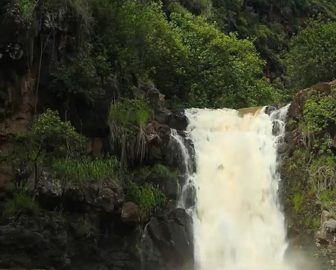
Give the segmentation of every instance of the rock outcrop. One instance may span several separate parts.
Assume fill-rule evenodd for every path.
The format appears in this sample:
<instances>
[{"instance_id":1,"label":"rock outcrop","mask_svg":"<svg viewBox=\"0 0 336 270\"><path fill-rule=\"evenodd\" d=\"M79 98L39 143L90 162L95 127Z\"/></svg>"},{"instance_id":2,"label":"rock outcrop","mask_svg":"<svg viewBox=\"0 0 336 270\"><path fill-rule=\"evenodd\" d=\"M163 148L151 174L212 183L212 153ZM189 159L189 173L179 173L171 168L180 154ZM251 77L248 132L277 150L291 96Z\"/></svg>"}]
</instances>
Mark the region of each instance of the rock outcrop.
<instances>
[{"instance_id":1,"label":"rock outcrop","mask_svg":"<svg viewBox=\"0 0 336 270\"><path fill-rule=\"evenodd\" d=\"M334 229L335 222L334 206L335 202L333 178L334 168L333 164L335 149L332 143L335 134L335 123L326 117L328 113L332 113L333 107L327 107L334 102L336 84L336 80L328 83L320 83L300 91L294 96L288 111L288 116L286 129L285 144L281 152L282 161L280 170L282 175L281 193L290 239L296 239L295 243L301 248L314 251L317 243L319 250L315 251L322 260L328 258L326 269L334 269L336 243Z\"/></svg>"},{"instance_id":2,"label":"rock outcrop","mask_svg":"<svg viewBox=\"0 0 336 270\"><path fill-rule=\"evenodd\" d=\"M193 249L192 222L191 218L184 209L178 209L173 210L167 214L162 216L154 217L150 220L145 229L144 237L142 243L142 253L144 264L146 270L154 270L158 269L171 270L176 269L183 270L192 269L193 263ZM164 266L161 262L165 262Z\"/></svg>"}]
</instances>

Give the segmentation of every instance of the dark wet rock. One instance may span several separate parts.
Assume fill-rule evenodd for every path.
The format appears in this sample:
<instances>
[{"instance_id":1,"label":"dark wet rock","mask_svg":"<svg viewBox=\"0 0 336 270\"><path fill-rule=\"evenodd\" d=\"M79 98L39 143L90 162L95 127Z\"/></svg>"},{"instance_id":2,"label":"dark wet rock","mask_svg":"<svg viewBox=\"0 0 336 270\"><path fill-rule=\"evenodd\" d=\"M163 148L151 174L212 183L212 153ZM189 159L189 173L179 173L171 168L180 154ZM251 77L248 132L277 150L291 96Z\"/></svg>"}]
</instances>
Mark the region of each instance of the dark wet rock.
<instances>
[{"instance_id":1,"label":"dark wet rock","mask_svg":"<svg viewBox=\"0 0 336 270\"><path fill-rule=\"evenodd\" d=\"M165 95L162 94L154 85L155 84L150 84L146 83L148 84L142 88L145 88L146 93L146 97L151 105L152 108L157 109L163 108L164 103L165 99Z\"/></svg>"},{"instance_id":2,"label":"dark wet rock","mask_svg":"<svg viewBox=\"0 0 336 270\"><path fill-rule=\"evenodd\" d=\"M188 120L183 109L179 111L173 112L169 117L168 121L168 125L172 128L178 130L182 130L182 131L186 130L186 129L188 125Z\"/></svg>"},{"instance_id":3,"label":"dark wet rock","mask_svg":"<svg viewBox=\"0 0 336 270\"><path fill-rule=\"evenodd\" d=\"M270 114L278 109L276 106L268 105L270 106L266 106L265 109L265 113L269 115L272 115Z\"/></svg>"},{"instance_id":4,"label":"dark wet rock","mask_svg":"<svg viewBox=\"0 0 336 270\"><path fill-rule=\"evenodd\" d=\"M196 187L190 184L188 185L187 185L183 191L183 198L185 207L188 209L194 206L195 206L196 198Z\"/></svg>"},{"instance_id":5,"label":"dark wet rock","mask_svg":"<svg viewBox=\"0 0 336 270\"><path fill-rule=\"evenodd\" d=\"M153 172L152 171L146 180L152 183L156 186L170 199L177 200L177 199L179 192L179 185L177 175L172 174L170 175L163 175Z\"/></svg>"},{"instance_id":6,"label":"dark wet rock","mask_svg":"<svg viewBox=\"0 0 336 270\"><path fill-rule=\"evenodd\" d=\"M50 213L41 215L37 217L31 216L21 216L15 219L0 224L0 268L52 269L67 270L81 270L85 269L89 270L96 269L133 270L140 269L140 261L138 256L135 251L136 235L136 231L132 234L125 235L116 231L114 229L114 222L109 223L110 231L101 231L101 221L99 216L87 217L76 214L66 214Z\"/></svg>"},{"instance_id":7,"label":"dark wet rock","mask_svg":"<svg viewBox=\"0 0 336 270\"><path fill-rule=\"evenodd\" d=\"M38 182L36 190L36 194L43 206L49 209L53 209L60 206L76 211L89 211L89 209L98 209L107 213L112 213L117 205L123 202L124 196L122 188L115 181L111 180L102 181L101 183L89 182L81 184L75 183L63 183L58 179L51 177L45 170L41 176L40 180Z\"/></svg>"},{"instance_id":8,"label":"dark wet rock","mask_svg":"<svg viewBox=\"0 0 336 270\"><path fill-rule=\"evenodd\" d=\"M139 206L132 202L127 202L123 204L121 212L121 220L125 223L139 223L140 221L140 211Z\"/></svg>"},{"instance_id":9,"label":"dark wet rock","mask_svg":"<svg viewBox=\"0 0 336 270\"><path fill-rule=\"evenodd\" d=\"M145 130L147 142L150 144L160 145L161 144L166 144L169 142L170 136L170 129L168 125L159 123L160 122L153 121L149 123L148 123Z\"/></svg>"},{"instance_id":10,"label":"dark wet rock","mask_svg":"<svg viewBox=\"0 0 336 270\"><path fill-rule=\"evenodd\" d=\"M169 118L171 114L171 111L167 109L163 108L155 110L154 116L154 120L160 123L164 124L168 124L169 122Z\"/></svg>"},{"instance_id":11,"label":"dark wet rock","mask_svg":"<svg viewBox=\"0 0 336 270\"><path fill-rule=\"evenodd\" d=\"M164 216L152 218L146 227L145 237L152 245L152 247L143 251L146 263L157 263L163 261L166 267L158 269L184 269L191 268L193 264L193 249L192 226L192 219L186 212L184 209L175 209L168 214ZM158 250L157 254L149 251ZM159 255L162 259L155 257Z\"/></svg>"}]
</instances>

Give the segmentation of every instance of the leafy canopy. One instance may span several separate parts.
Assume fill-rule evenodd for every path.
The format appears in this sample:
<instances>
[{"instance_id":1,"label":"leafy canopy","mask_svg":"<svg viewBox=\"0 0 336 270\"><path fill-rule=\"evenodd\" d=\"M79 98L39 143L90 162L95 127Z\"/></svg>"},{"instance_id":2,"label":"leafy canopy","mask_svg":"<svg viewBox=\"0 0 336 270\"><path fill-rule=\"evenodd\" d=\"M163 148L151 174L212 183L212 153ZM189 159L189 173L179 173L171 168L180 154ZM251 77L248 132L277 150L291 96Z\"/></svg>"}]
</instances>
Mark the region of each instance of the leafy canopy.
<instances>
[{"instance_id":1,"label":"leafy canopy","mask_svg":"<svg viewBox=\"0 0 336 270\"><path fill-rule=\"evenodd\" d=\"M336 22L327 23L312 22L307 28L302 31L292 40L289 53L286 55L287 71L294 87L299 88L303 88L322 81L329 81L336 78Z\"/></svg>"}]
</instances>

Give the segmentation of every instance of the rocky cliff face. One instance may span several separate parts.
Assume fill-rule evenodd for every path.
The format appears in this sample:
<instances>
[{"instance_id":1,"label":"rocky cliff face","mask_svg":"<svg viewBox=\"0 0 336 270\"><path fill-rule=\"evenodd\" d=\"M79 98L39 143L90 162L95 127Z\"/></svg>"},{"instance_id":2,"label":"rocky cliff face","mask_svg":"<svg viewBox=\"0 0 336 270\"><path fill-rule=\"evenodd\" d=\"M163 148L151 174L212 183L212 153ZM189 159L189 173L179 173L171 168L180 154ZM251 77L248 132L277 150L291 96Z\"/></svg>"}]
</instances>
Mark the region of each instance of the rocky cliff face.
<instances>
[{"instance_id":1,"label":"rocky cliff face","mask_svg":"<svg viewBox=\"0 0 336 270\"><path fill-rule=\"evenodd\" d=\"M176 201L179 195L181 173L174 175L164 176L153 173L146 178L146 182L154 186L166 196L168 204L144 217L139 206L126 196L127 185L108 179L96 183L90 182L80 185L69 183L65 185L50 172L49 168L42 168L37 185L31 183L31 176L23 170L8 165L9 160L3 160L2 154L13 147L11 139L26 133L32 123L34 117L49 107L59 110L62 118L68 120L89 139L87 154L94 158L111 153L106 116L111 100L117 98L116 91L112 86L99 99L94 105L84 101L81 95L70 101L57 92L50 91L50 86L56 66L73 59L77 49L76 43L79 26L78 18L69 6L47 12L40 10L32 17L28 27L16 10L8 10L8 1L0 4L0 252L0 269L55 269L126 270L153 269L158 270L183 269L192 264L192 244L191 219L183 209L176 209ZM183 131L188 123L182 112L173 113L162 106L162 94L152 87L147 88L139 83L138 89L134 90L134 95L145 96L155 113L145 125L146 151L146 167L158 163L175 168L179 167L181 162L178 145L171 140L170 133L171 128ZM34 195L33 200L39 204L39 209L22 210L14 215L6 215L6 204L20 184L16 178L28 178L28 185L23 187ZM22 196L15 204L30 204Z\"/></svg>"},{"instance_id":2,"label":"rocky cliff face","mask_svg":"<svg viewBox=\"0 0 336 270\"><path fill-rule=\"evenodd\" d=\"M165 176L160 174L151 173L146 180L159 188L165 195L170 202L164 208L144 217L138 205L128 199L125 195L126 186L111 179L97 183L90 182L79 185L72 183L65 184L46 171L42 172L39 181L34 188L35 200L39 205L39 211L22 211L13 216L3 215L0 220L0 268L11 269L17 267L21 267L25 269L100 269L128 270L151 269L156 270L185 269L192 264L193 254L191 219L184 209L176 209L176 204L179 194L179 182L178 175ZM181 162L178 147L170 138L170 122L175 127L185 127L185 118L166 111L165 121L158 119L148 124L146 130L149 152L147 158L148 162L158 161L173 166ZM4 214L6 200L11 197L11 187L14 183L9 181L0 196L0 208ZM16 178L14 173L8 179Z\"/></svg>"},{"instance_id":3,"label":"rocky cliff face","mask_svg":"<svg viewBox=\"0 0 336 270\"><path fill-rule=\"evenodd\" d=\"M334 269L336 251L335 208L335 154L336 124L334 116L336 111L334 103L336 90L336 81L328 83L321 83L299 92L293 98L288 114L285 143L282 153L282 165L281 169L283 181L283 202L289 230L289 237L293 244L317 254L323 261L327 261L325 269Z\"/></svg>"}]
</instances>

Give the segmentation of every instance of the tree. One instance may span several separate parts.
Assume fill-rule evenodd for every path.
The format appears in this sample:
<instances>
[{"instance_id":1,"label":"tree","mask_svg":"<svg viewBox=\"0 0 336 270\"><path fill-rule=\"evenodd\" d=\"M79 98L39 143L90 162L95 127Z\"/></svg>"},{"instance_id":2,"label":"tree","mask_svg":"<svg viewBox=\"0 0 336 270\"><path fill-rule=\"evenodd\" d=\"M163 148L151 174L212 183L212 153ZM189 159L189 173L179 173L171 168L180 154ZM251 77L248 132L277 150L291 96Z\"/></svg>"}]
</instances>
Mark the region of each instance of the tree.
<instances>
[{"instance_id":1,"label":"tree","mask_svg":"<svg viewBox=\"0 0 336 270\"><path fill-rule=\"evenodd\" d=\"M18 174L23 174L28 178L32 172L35 185L37 184L39 176L39 170L40 166L49 166L54 160L62 158L77 158L85 153L85 144L86 140L83 136L76 132L73 126L68 122L63 122L60 118L57 112L48 109L46 112L38 116L32 125L31 129L26 134L18 135L12 140L12 148L10 148L7 154L3 157L1 161L9 161ZM18 179L18 185L24 185L23 180L25 179Z\"/></svg>"},{"instance_id":2,"label":"tree","mask_svg":"<svg viewBox=\"0 0 336 270\"><path fill-rule=\"evenodd\" d=\"M188 49L188 61L184 67L186 76L186 82L185 91L189 91L187 96L192 106L225 107L231 107L235 108L272 103L276 97L276 93L264 78L262 70L264 63L259 57L253 44L247 40L240 40L234 35L225 35L214 25L207 23L205 19L201 17L196 17L189 14L182 15L176 14L172 16L172 21L176 29L182 36L183 42Z\"/></svg>"},{"instance_id":3,"label":"tree","mask_svg":"<svg viewBox=\"0 0 336 270\"><path fill-rule=\"evenodd\" d=\"M329 81L336 78L336 23L328 23L312 22L307 28L303 30L292 40L289 53L286 55L287 71L292 83L292 86L296 88L303 88L322 81Z\"/></svg>"}]
</instances>

